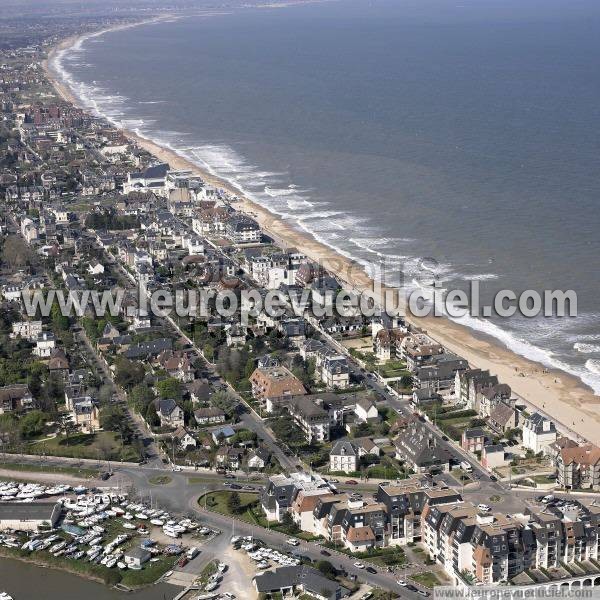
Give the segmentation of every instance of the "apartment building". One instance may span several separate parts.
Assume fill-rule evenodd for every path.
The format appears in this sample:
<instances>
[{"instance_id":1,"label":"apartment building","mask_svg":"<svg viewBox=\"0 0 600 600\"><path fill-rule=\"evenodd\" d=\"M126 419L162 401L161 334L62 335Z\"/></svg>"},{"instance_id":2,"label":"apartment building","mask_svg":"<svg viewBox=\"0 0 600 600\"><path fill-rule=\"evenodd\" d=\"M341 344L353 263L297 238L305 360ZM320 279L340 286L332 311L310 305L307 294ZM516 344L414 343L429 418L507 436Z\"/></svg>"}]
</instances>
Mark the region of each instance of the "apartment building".
<instances>
[{"instance_id":1,"label":"apartment building","mask_svg":"<svg viewBox=\"0 0 600 600\"><path fill-rule=\"evenodd\" d=\"M277 401L296 396L305 395L307 392L300 380L293 375L288 369L282 366L258 368L252 373L249 379L252 386L252 393L255 398L265 403L266 410L271 413L276 406Z\"/></svg>"},{"instance_id":2,"label":"apartment building","mask_svg":"<svg viewBox=\"0 0 600 600\"><path fill-rule=\"evenodd\" d=\"M557 459L557 471L558 475L557 479L559 486L569 489L600 489L600 448L590 443L574 447L564 447L559 453Z\"/></svg>"}]
</instances>

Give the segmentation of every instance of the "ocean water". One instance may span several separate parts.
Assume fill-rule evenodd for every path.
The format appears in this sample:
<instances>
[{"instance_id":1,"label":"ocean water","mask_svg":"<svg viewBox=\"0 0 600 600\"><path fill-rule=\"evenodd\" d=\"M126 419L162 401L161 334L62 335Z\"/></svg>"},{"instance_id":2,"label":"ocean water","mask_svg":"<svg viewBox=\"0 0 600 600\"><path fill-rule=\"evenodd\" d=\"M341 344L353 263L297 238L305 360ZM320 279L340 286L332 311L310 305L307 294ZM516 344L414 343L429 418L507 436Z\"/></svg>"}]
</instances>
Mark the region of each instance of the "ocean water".
<instances>
[{"instance_id":1,"label":"ocean water","mask_svg":"<svg viewBox=\"0 0 600 600\"><path fill-rule=\"evenodd\" d=\"M578 318L462 319L464 324L545 365L570 371L600 394L600 324L598 262L600 251L600 4L595 0L343 0L277 9L243 9L209 17L197 16L131 28L90 37L58 56L54 65L86 106L113 121L169 147L243 189L249 196L325 243L364 265L386 260L386 281L411 289L422 286L433 268L446 290L479 281L484 302L500 289L573 289L578 293Z\"/></svg>"}]
</instances>

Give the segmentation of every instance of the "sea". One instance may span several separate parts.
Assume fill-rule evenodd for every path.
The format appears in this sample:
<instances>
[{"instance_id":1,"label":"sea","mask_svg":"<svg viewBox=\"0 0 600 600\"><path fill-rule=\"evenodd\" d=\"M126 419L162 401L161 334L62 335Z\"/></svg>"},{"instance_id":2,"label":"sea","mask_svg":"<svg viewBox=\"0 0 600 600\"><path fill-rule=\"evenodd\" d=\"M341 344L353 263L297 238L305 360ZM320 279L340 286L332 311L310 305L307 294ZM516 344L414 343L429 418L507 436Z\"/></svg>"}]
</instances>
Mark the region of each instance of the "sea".
<instances>
[{"instance_id":1,"label":"sea","mask_svg":"<svg viewBox=\"0 0 600 600\"><path fill-rule=\"evenodd\" d=\"M499 290L575 290L578 298L578 317L459 318L460 323L545 366L568 371L600 394L600 101L600 4L595 0L342 0L265 8L247 7L174 19L89 36L57 55L52 65L88 109L165 146L237 186L250 197L291 224L366 267L385 264L384 280L410 290L427 286L434 275L442 289L465 288L478 281L483 302Z\"/></svg>"}]
</instances>

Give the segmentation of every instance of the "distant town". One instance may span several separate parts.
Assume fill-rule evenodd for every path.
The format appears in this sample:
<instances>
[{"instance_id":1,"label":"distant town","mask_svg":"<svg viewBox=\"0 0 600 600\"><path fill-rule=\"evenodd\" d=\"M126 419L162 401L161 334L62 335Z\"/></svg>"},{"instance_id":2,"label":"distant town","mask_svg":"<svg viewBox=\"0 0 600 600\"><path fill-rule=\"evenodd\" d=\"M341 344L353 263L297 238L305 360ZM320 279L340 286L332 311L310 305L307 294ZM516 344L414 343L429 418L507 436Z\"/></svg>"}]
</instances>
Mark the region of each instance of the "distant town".
<instances>
[{"instance_id":1,"label":"distant town","mask_svg":"<svg viewBox=\"0 0 600 600\"><path fill-rule=\"evenodd\" d=\"M261 311L244 324L239 316L159 317L139 307L139 284L145 289L254 291L263 296L272 289L323 297L344 288L344 283L304 254L302 248L282 245L254 216L240 209L237 196L187 169L172 168L105 121L59 98L42 65L57 40L122 21L90 18L74 25L25 29L0 51L0 297L0 554L73 571L129 590L161 580L185 588L187 597L277 598L289 593L305 598L383 598L429 596L435 586L522 585L534 590L569 589L600 584L600 510L595 504L600 485L600 449L519 398L493 374L476 368L397 316L294 314L289 305L278 318ZM23 294L50 290L126 291L119 316L64 316L55 304L49 316L28 317L23 306Z\"/></svg>"}]
</instances>

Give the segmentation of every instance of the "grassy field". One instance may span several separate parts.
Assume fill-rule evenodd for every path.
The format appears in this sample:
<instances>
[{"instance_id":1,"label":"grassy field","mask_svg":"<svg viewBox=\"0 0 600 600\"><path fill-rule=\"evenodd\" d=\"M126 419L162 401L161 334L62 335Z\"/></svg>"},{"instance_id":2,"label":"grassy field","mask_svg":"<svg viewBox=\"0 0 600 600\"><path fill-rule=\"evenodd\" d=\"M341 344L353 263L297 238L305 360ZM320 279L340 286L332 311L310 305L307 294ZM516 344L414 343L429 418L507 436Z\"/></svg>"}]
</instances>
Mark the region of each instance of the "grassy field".
<instances>
[{"instance_id":1,"label":"grassy field","mask_svg":"<svg viewBox=\"0 0 600 600\"><path fill-rule=\"evenodd\" d=\"M93 478L98 477L99 473L97 469L59 466L55 466L49 463L42 465L25 464L10 462L2 462L0 465L0 469L5 469L13 471L26 472L55 473L68 475L76 477L87 478Z\"/></svg>"},{"instance_id":2,"label":"grassy field","mask_svg":"<svg viewBox=\"0 0 600 600\"><path fill-rule=\"evenodd\" d=\"M94 434L77 434L67 437L61 435L30 444L29 451L36 454L104 460L116 460L135 461L140 458L131 446L121 446L121 441L119 436L116 432L102 431Z\"/></svg>"},{"instance_id":3,"label":"grassy field","mask_svg":"<svg viewBox=\"0 0 600 600\"><path fill-rule=\"evenodd\" d=\"M432 572L424 572L409 576L410 579L428 588L432 588L435 586L441 585L441 583L437 576Z\"/></svg>"}]
</instances>

